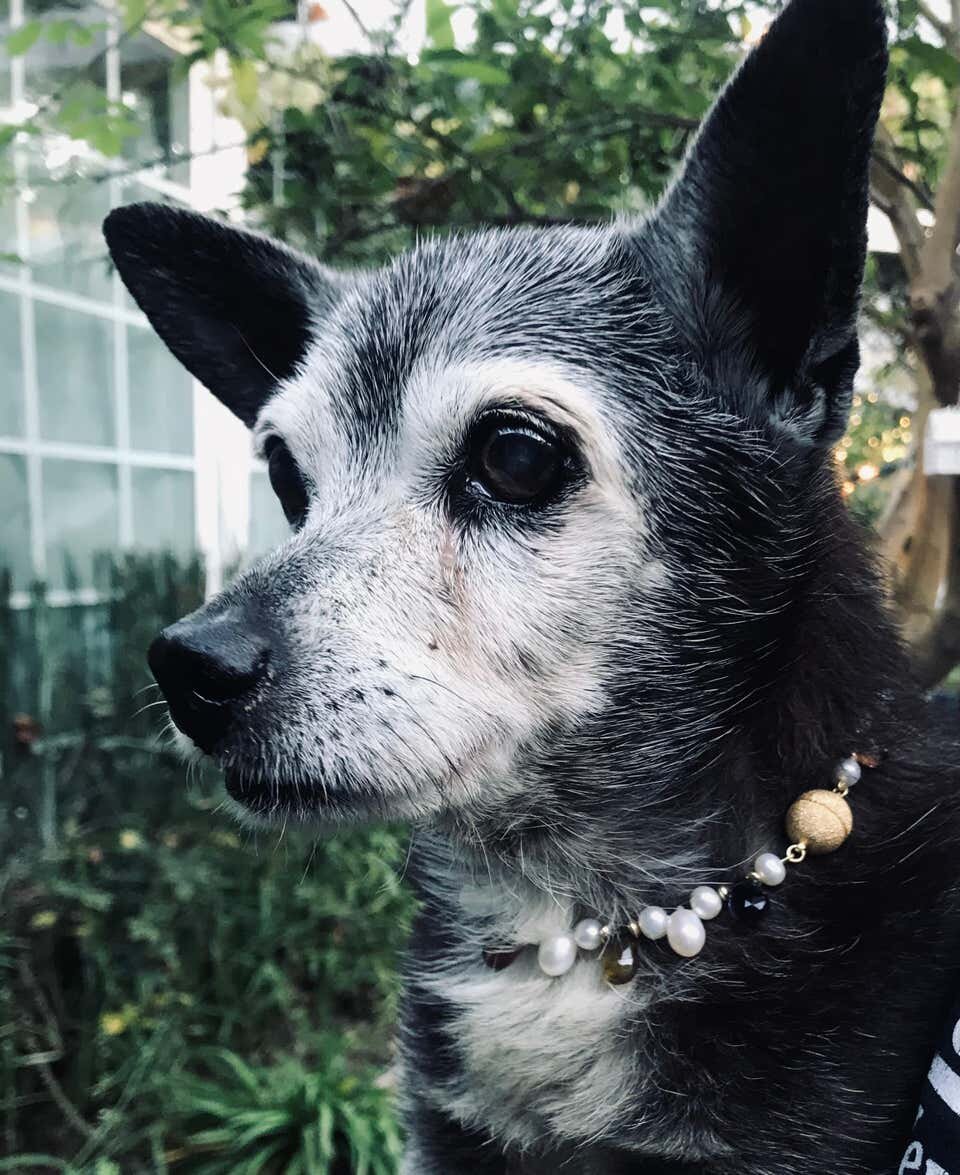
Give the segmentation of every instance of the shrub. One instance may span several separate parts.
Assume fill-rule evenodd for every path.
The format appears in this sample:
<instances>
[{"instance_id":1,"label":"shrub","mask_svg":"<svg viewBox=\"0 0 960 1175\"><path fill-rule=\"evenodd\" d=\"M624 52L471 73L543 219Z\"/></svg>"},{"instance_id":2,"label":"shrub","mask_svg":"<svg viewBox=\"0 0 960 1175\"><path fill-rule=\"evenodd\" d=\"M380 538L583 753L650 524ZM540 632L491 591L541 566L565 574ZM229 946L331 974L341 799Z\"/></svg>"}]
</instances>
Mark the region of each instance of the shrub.
<instances>
[{"instance_id":1,"label":"shrub","mask_svg":"<svg viewBox=\"0 0 960 1175\"><path fill-rule=\"evenodd\" d=\"M301 1062L288 1061L269 1068L254 1068L228 1050L212 1050L204 1059L211 1075L210 1079L186 1073L179 1078L174 1091L173 1114L182 1120L184 1141L179 1151L166 1156L171 1164L183 1162L200 1175L252 1175L265 1171L283 1171L293 1175L331 1175L353 1171L354 1175L392 1175L400 1155L400 1138L384 1093L366 1076L351 1071L339 1038L327 1037L318 1042L318 1054L308 1070Z\"/></svg>"},{"instance_id":2,"label":"shrub","mask_svg":"<svg viewBox=\"0 0 960 1175\"><path fill-rule=\"evenodd\" d=\"M201 599L202 578L196 565L179 569L169 560L128 560L112 571L110 597L91 615L67 615L47 607L39 590L30 609L0 615L0 682L6 689L0 810L0 1155L19 1154L17 1170L29 1170L28 1152L71 1172L165 1171L176 1154L183 1170L287 1170L335 1172L363 1159L372 1175L390 1170L397 1143L385 1096L372 1081L387 1065L395 992L395 957L404 940L412 902L399 877L405 853L403 834L387 828L347 830L324 842L301 834L247 835L219 814L220 781L202 774L185 787L184 768L157 733L163 708L154 706L142 653L152 633ZM189 1097L223 1082L222 1105L287 1114L260 1168L265 1146L244 1145L243 1109L206 1120ZM196 1132L217 1129L221 1143L217 1153L197 1150Z\"/></svg>"}]
</instances>

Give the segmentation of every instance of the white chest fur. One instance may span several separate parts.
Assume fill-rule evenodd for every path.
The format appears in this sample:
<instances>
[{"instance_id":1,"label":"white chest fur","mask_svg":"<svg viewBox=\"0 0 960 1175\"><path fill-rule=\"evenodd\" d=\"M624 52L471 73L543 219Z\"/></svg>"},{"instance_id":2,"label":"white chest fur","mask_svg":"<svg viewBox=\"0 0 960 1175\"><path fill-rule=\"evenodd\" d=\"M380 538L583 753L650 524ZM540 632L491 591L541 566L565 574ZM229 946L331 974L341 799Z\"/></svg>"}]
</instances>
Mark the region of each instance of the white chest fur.
<instances>
[{"instance_id":1,"label":"white chest fur","mask_svg":"<svg viewBox=\"0 0 960 1175\"><path fill-rule=\"evenodd\" d=\"M574 1143L606 1134L636 1106L636 1045L628 1042L622 1029L628 1013L637 1014L647 1002L636 981L627 988L613 988L604 982L597 958L582 956L567 975L552 980L538 968L534 950L526 951L503 971L493 971L482 962L480 941L465 944L442 971L425 980L430 990L454 1011L454 1031L463 1066L462 1081L442 1099L446 1109L461 1121L475 1124L523 1148L548 1135ZM571 910L541 894L505 894L499 886L464 889L460 902L466 926L473 917L487 931L492 903L497 903L495 943L534 943L570 927Z\"/></svg>"}]
</instances>

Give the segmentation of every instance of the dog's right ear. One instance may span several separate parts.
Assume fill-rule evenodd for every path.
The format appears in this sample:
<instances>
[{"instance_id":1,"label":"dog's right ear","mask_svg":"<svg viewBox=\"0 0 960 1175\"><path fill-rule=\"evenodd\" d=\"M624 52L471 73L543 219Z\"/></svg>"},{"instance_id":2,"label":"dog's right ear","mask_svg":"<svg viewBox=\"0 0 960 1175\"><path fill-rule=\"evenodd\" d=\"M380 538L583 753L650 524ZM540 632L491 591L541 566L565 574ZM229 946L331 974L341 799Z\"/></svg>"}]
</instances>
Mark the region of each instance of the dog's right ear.
<instances>
[{"instance_id":1,"label":"dog's right ear","mask_svg":"<svg viewBox=\"0 0 960 1175\"><path fill-rule=\"evenodd\" d=\"M689 355L737 414L804 445L826 446L842 435L858 362L857 317L867 241L866 230L872 138L884 89L887 58L885 10L881 0L790 0L715 103L689 153L681 175L643 231L653 283Z\"/></svg>"},{"instance_id":2,"label":"dog's right ear","mask_svg":"<svg viewBox=\"0 0 960 1175\"><path fill-rule=\"evenodd\" d=\"M163 341L188 370L249 427L281 381L293 374L309 343L314 325L329 311L349 285L349 280L276 242L195 213L151 202L124 206L111 212L104 223L104 235L122 280Z\"/></svg>"}]
</instances>

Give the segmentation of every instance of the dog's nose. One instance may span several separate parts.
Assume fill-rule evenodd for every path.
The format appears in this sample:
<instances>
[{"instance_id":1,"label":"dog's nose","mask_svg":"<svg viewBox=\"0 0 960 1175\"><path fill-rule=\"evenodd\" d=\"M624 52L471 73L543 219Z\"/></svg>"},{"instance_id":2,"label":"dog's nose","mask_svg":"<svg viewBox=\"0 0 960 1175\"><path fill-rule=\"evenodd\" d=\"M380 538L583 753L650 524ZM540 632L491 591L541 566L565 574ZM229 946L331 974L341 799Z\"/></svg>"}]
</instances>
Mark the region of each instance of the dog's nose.
<instances>
[{"instance_id":1,"label":"dog's nose","mask_svg":"<svg viewBox=\"0 0 960 1175\"><path fill-rule=\"evenodd\" d=\"M185 618L161 632L151 645L148 654L149 666L168 703L173 721L202 751L211 752L222 739L233 722L239 708L263 678L270 658L270 646L265 639L250 629L249 622L231 609L211 616L204 616L202 612Z\"/></svg>"}]
</instances>

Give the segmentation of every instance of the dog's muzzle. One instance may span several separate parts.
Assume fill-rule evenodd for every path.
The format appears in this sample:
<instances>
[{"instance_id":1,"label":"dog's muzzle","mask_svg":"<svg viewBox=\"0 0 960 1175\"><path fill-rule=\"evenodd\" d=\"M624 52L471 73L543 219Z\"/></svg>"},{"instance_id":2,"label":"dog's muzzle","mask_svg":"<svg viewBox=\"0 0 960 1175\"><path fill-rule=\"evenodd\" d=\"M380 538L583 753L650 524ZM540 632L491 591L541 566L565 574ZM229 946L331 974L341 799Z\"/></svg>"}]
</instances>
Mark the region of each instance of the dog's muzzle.
<instances>
[{"instance_id":1,"label":"dog's muzzle","mask_svg":"<svg viewBox=\"0 0 960 1175\"><path fill-rule=\"evenodd\" d=\"M173 723L204 752L212 753L222 741L239 716L248 709L255 693L266 675L271 658L271 644L266 638L251 629L250 619L236 607L210 614L202 609L167 628L153 641L148 653L149 666L168 703Z\"/></svg>"}]
</instances>

